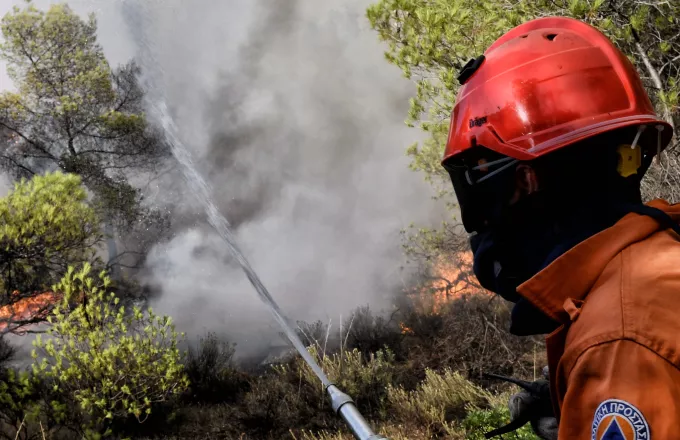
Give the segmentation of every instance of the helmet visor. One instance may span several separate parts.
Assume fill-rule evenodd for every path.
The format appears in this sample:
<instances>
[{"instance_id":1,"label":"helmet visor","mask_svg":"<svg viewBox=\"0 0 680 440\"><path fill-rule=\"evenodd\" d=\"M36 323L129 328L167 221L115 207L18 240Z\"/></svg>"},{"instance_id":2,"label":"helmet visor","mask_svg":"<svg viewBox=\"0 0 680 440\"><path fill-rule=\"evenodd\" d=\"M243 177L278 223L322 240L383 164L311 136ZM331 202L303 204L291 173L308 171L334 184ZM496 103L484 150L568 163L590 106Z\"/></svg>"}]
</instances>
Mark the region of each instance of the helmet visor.
<instances>
[{"instance_id":1,"label":"helmet visor","mask_svg":"<svg viewBox=\"0 0 680 440\"><path fill-rule=\"evenodd\" d=\"M515 169L518 161L514 159L479 146L471 149L460 155L448 159L443 165L450 175L460 210L463 224L467 232L482 232L498 219L503 209L510 201L515 189Z\"/></svg>"}]
</instances>

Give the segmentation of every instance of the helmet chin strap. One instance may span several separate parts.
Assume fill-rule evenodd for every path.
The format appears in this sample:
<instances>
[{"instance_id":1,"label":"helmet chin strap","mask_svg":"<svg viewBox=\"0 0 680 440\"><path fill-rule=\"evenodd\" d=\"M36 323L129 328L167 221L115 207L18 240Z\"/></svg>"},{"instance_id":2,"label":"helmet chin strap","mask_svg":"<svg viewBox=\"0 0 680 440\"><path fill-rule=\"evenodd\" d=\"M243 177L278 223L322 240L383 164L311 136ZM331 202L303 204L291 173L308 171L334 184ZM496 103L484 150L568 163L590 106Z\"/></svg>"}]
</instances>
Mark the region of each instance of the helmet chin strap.
<instances>
[{"instance_id":1,"label":"helmet chin strap","mask_svg":"<svg viewBox=\"0 0 680 440\"><path fill-rule=\"evenodd\" d=\"M641 135L646 129L647 128L645 125L641 125L638 129L638 130L632 144L631 145L631 149L635 149Z\"/></svg>"}]
</instances>

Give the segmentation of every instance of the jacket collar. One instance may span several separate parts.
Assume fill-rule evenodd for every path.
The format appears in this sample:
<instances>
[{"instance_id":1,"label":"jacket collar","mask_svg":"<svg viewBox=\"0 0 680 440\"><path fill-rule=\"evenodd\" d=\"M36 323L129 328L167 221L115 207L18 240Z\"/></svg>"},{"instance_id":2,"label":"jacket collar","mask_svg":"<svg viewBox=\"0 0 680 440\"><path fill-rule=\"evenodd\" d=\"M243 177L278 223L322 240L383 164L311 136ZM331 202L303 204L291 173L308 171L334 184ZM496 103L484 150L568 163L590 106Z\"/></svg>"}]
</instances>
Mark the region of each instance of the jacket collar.
<instances>
[{"instance_id":1,"label":"jacket collar","mask_svg":"<svg viewBox=\"0 0 680 440\"><path fill-rule=\"evenodd\" d=\"M554 320L561 323L569 322L569 316L563 305L569 299L578 301L584 300L609 262L625 248L648 237L660 229L659 223L653 218L635 213L629 213L613 226L583 241L556 259L544 269L518 287L517 291L545 314ZM675 219L680 219L680 204L672 205L660 199L650 202L648 206L662 210Z\"/></svg>"}]
</instances>

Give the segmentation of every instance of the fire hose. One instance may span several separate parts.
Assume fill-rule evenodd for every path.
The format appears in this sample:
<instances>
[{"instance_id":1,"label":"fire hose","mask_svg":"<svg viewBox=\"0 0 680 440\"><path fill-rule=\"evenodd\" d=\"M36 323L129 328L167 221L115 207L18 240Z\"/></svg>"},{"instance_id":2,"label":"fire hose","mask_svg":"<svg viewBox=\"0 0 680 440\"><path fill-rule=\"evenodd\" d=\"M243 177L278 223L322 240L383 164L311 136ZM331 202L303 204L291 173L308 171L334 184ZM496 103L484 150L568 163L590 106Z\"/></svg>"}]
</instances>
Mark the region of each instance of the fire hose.
<instances>
[{"instance_id":1,"label":"fire hose","mask_svg":"<svg viewBox=\"0 0 680 440\"><path fill-rule=\"evenodd\" d=\"M326 389L334 412L338 415L345 421L355 438L361 440L387 440L387 438L374 433L369 425L358 410L353 401L349 396L338 389L335 385L331 384Z\"/></svg>"},{"instance_id":2,"label":"fire hose","mask_svg":"<svg viewBox=\"0 0 680 440\"><path fill-rule=\"evenodd\" d=\"M355 438L359 440L387 440L386 438L376 434L358 410L353 400L330 381L318 364L313 358L291 326L279 307L243 254L237 244L229 223L213 203L210 188L197 171L193 163L190 153L176 135L177 129L164 102L161 100L154 108L163 127L165 135L175 157L182 165L182 171L190 187L204 207L210 224L225 242L232 256L239 264L262 301L266 304L290 341L300 355L320 380L329 398L334 412L344 420Z\"/></svg>"}]
</instances>

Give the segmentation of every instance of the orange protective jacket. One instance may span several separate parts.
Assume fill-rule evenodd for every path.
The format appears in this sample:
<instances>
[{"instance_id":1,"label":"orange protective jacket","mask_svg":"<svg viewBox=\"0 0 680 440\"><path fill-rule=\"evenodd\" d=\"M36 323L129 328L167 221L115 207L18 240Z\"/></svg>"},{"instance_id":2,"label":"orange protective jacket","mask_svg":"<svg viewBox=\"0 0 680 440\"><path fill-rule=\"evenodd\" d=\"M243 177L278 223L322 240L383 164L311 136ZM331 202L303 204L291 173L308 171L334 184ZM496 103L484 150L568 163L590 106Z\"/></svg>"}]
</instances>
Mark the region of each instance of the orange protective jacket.
<instances>
[{"instance_id":1,"label":"orange protective jacket","mask_svg":"<svg viewBox=\"0 0 680 440\"><path fill-rule=\"evenodd\" d=\"M634 439L655 440L680 439L680 237L648 216L631 213L609 228L577 245L518 288L519 293L562 326L546 338L553 401L560 423L558 440L585 439ZM680 204L672 205L657 199L648 205L661 209L680 223Z\"/></svg>"}]
</instances>

